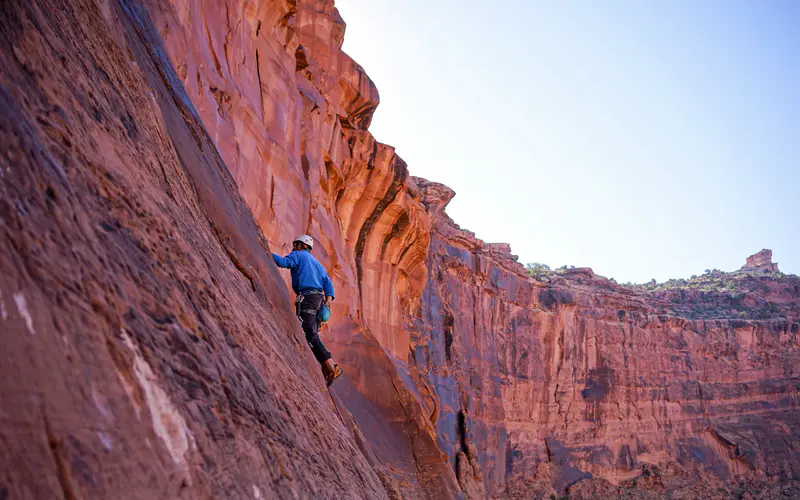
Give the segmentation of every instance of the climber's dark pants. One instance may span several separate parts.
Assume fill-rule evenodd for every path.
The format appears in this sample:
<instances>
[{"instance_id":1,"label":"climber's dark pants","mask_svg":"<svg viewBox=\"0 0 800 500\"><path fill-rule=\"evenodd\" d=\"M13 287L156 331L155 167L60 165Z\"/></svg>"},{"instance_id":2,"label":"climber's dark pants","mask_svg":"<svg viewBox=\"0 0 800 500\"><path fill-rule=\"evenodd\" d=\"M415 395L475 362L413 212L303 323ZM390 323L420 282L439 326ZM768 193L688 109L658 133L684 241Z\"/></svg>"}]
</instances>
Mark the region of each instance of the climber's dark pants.
<instances>
[{"instance_id":1,"label":"climber's dark pants","mask_svg":"<svg viewBox=\"0 0 800 500\"><path fill-rule=\"evenodd\" d=\"M323 302L323 294L305 294L299 303L297 313L302 323L302 327L309 345L317 361L321 364L332 357L329 351L326 349L318 335L319 324L317 318L317 314L321 307Z\"/></svg>"}]
</instances>

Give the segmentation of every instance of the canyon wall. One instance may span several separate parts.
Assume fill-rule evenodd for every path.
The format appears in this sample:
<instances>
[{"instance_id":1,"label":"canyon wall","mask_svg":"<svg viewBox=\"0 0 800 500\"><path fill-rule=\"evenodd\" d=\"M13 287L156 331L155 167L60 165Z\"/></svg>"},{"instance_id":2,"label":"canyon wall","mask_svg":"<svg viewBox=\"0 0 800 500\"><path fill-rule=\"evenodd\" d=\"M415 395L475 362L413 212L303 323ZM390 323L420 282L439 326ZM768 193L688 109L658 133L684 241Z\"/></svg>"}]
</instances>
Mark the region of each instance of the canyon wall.
<instances>
[{"instance_id":1,"label":"canyon wall","mask_svg":"<svg viewBox=\"0 0 800 500\"><path fill-rule=\"evenodd\" d=\"M14 493L32 482L64 493L137 491L142 496L290 497L527 498L579 490L583 486L671 491L673 480L715 486L739 479L788 482L800 479L798 392L800 282L796 277L758 276L741 296L705 291L643 291L622 287L583 268L533 280L505 244L487 244L456 225L444 211L454 192L443 185L412 176L393 148L377 141L367 129L380 98L366 71L341 50L346 26L331 0L75 0L8 3L3 33L4 99L16 114L4 114L5 165L3 201L4 257L3 320L11 332L5 372L3 418L20 430L1 434L9 449L22 454L27 440L38 443L24 467L2 461L1 475ZM321 336L345 371L328 398L292 313L287 276L272 265L269 250L287 254L294 235L308 232L337 289L332 320ZM770 314L761 319L693 314L733 302ZM24 160L38 179L25 180L15 167ZM70 78L50 79L47 69L56 67ZM47 469L47 481L31 479L37 471ZM123 424L130 432L108 437ZM72 164L62 176L57 165Z\"/></svg>"},{"instance_id":2,"label":"canyon wall","mask_svg":"<svg viewBox=\"0 0 800 500\"><path fill-rule=\"evenodd\" d=\"M637 478L652 467L673 473L724 479L754 471L774 477L796 478L798 451L795 447L797 334L796 317L768 322L684 319L678 311L664 311L661 297L632 293L588 272L546 286L531 279L506 246L486 244L454 225L443 211L453 192L441 185L409 177L405 163L366 130L380 98L364 70L341 50L345 25L331 1L210 3L176 0L154 16L171 58L268 239L284 249L296 233L310 233L321 245L318 254L339 288L332 328L323 335L349 376L336 387L381 460L389 465L406 496L461 490L470 496L510 494L519 482L541 483L543 492L560 491L581 478L598 477L616 483ZM797 311L796 293L783 308Z\"/></svg>"},{"instance_id":3,"label":"canyon wall","mask_svg":"<svg viewBox=\"0 0 800 500\"><path fill-rule=\"evenodd\" d=\"M689 319L681 312L731 300L729 292L684 291L642 292L626 288L584 269L571 269L539 281L531 280L506 247L482 244L441 213L442 186L431 185L433 222L429 281L425 291L426 325L413 358L416 372L436 393L457 394L458 421L455 439L445 419L439 432L450 437L447 449L465 453L471 462L475 451L487 491L503 496L528 498L533 490L544 495L562 491L577 481L599 478L610 483L664 488L664 477L716 487L741 477L796 482L800 470L798 349L800 345L800 278L743 277L751 286L736 299L743 307L779 310L771 319L757 321L735 318ZM708 492L685 495L703 499Z\"/></svg>"}]
</instances>

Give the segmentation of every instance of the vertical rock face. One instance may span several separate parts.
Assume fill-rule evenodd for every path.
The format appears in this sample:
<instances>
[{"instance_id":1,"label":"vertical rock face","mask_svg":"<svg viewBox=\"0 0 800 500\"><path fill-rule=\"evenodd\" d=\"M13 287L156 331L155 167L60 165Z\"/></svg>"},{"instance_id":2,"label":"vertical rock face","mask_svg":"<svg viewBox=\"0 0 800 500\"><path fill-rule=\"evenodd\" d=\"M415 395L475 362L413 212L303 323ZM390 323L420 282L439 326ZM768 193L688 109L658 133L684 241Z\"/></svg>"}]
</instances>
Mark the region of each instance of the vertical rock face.
<instances>
[{"instance_id":1,"label":"vertical rock face","mask_svg":"<svg viewBox=\"0 0 800 500\"><path fill-rule=\"evenodd\" d=\"M444 211L455 193L445 186L410 176L404 161L367 131L380 95L363 69L341 50L346 26L331 0L22 0L6 2L2 8L2 118L0 306L4 363L0 364L0 444L0 496L143 497L526 498L564 493L613 496L626 488L640 488L652 496L739 480L786 483L800 479L798 376L800 354L800 279L742 272L728 289L629 290L582 267L532 280L506 244L487 244L456 225ZM309 233L337 289L333 320L322 336L345 371L329 399L291 311L287 277L273 267L268 251L286 252L298 233ZM771 253L747 259L750 267L772 266Z\"/></svg>"},{"instance_id":2,"label":"vertical rock face","mask_svg":"<svg viewBox=\"0 0 800 500\"><path fill-rule=\"evenodd\" d=\"M146 2L170 57L188 92L264 233L279 251L289 251L289 242L300 232L315 237L315 253L327 268L337 288L332 327L322 334L348 376L337 382L337 392L352 413L380 462L388 464L393 479L407 495L454 496L460 489L450 457L438 447L436 423L430 419L409 376L407 359L412 349L412 334L428 272L426 261L431 234L429 216L405 164L392 147L379 143L366 129L379 100L377 89L361 67L341 50L345 25L331 1L249 1L199 2L176 0L169 2Z\"/></svg>"},{"instance_id":3,"label":"vertical rock face","mask_svg":"<svg viewBox=\"0 0 800 500\"><path fill-rule=\"evenodd\" d=\"M525 497L533 490L545 495L597 477L619 486L654 477L683 478L715 486L742 476L797 480L800 467L797 367L799 355L800 281L795 277L779 281L743 276L743 283L752 287L739 292L741 302L764 300L759 308L777 311L771 320L755 321L724 317L713 319L688 319L682 311L720 300L713 292L663 294L633 292L584 269L574 269L541 283L526 279L523 267L454 226L446 217L433 217L429 283L424 295L431 316L425 319L429 334L421 338L415 358L420 376L440 394L452 394L456 405L440 410L440 415L451 413L457 423L464 412L466 423L448 426L442 417L442 434L455 427L444 447L457 453L474 445L487 491ZM442 212L436 201L431 210Z\"/></svg>"},{"instance_id":4,"label":"vertical rock face","mask_svg":"<svg viewBox=\"0 0 800 500\"><path fill-rule=\"evenodd\" d=\"M0 498L386 498L376 461L345 414L335 408L286 303L290 300L261 232L170 65L145 10L137 1L11 1L0 6L0 110L0 400Z\"/></svg>"}]
</instances>

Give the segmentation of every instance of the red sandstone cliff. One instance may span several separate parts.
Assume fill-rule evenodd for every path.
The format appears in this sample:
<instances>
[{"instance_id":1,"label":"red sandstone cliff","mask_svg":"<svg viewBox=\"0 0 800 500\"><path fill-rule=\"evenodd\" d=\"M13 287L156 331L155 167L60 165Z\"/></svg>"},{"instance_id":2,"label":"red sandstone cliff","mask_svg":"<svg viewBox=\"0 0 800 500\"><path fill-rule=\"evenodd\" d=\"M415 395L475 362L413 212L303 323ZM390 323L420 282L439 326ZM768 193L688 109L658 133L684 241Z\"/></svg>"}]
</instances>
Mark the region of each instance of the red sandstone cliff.
<instances>
[{"instance_id":1,"label":"red sandstone cliff","mask_svg":"<svg viewBox=\"0 0 800 500\"><path fill-rule=\"evenodd\" d=\"M334 406L287 304L291 300L267 251L268 245L170 64L143 7L136 2L21 0L2 3L0 22L0 304L0 499L100 498L385 498L394 490L346 411Z\"/></svg>"},{"instance_id":2,"label":"red sandstone cliff","mask_svg":"<svg viewBox=\"0 0 800 500\"><path fill-rule=\"evenodd\" d=\"M3 242L2 322L14 336L4 337L3 394L3 443L23 462L0 461L9 492L45 496L217 496L468 498L548 496L569 489L575 495L614 495L622 489L703 497L734 480L788 484L799 478L798 385L800 282L794 277L742 275L740 292L697 289L632 290L580 268L534 281L504 245L488 245L453 223L444 211L454 193L444 186L409 176L405 162L367 131L379 94L362 68L340 50L346 26L330 0L39 1L10 3L3 23L4 113ZM258 231L280 252L296 233L311 233L338 289L332 324L323 337L347 372L333 390L340 412L328 399L290 311L288 294ZM47 78L55 66L69 78Z\"/></svg>"}]
</instances>

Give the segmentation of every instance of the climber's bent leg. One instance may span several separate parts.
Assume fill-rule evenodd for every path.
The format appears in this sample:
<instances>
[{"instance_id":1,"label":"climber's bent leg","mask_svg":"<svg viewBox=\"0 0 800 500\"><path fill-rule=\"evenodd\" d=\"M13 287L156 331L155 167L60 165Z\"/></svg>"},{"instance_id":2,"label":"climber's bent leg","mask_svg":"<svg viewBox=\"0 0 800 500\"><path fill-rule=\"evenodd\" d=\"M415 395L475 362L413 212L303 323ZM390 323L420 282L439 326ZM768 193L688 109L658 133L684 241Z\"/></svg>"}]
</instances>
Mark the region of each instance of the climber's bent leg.
<instances>
[{"instance_id":1,"label":"climber's bent leg","mask_svg":"<svg viewBox=\"0 0 800 500\"><path fill-rule=\"evenodd\" d=\"M302 327L309 345L317 361L322 364L332 357L330 352L327 350L319 337L318 332L319 326L317 318L317 314L322 304L323 296L318 294L309 294L304 297L300 307L300 318L302 322Z\"/></svg>"}]
</instances>

